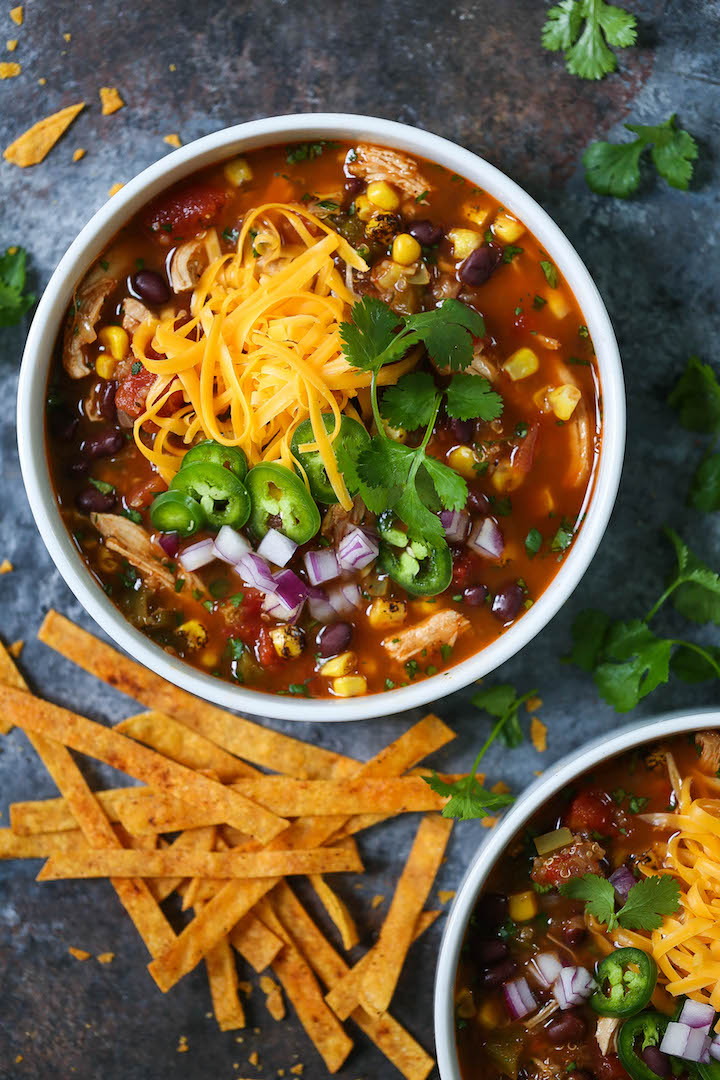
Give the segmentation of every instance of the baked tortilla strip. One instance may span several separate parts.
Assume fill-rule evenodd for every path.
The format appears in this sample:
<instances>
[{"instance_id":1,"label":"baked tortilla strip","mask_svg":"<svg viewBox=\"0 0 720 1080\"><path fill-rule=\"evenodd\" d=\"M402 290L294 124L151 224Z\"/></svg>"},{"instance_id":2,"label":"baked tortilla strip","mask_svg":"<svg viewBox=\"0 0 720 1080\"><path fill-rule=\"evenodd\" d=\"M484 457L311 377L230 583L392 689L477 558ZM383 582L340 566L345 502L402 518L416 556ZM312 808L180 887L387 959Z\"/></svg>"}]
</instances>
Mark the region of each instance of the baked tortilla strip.
<instances>
[{"instance_id":1,"label":"baked tortilla strip","mask_svg":"<svg viewBox=\"0 0 720 1080\"><path fill-rule=\"evenodd\" d=\"M6 687L0 687L0 714L3 709L13 714L18 727L55 739L72 748L104 762L161 792L204 806L211 806L221 814L223 821L251 834L264 843L286 828L287 822L214 780L170 760L110 728L23 692Z\"/></svg>"},{"instance_id":2,"label":"baked tortilla strip","mask_svg":"<svg viewBox=\"0 0 720 1080\"><path fill-rule=\"evenodd\" d=\"M221 783L227 784L241 778L262 775L250 765L224 750L207 738L169 716L155 711L132 716L115 725L116 730L146 745L174 761L193 769L212 772Z\"/></svg>"},{"instance_id":3,"label":"baked tortilla strip","mask_svg":"<svg viewBox=\"0 0 720 1080\"><path fill-rule=\"evenodd\" d=\"M259 974L268 968L283 946L283 941L279 938L259 919L252 913L240 920L229 934L229 940L233 947L251 966Z\"/></svg>"},{"instance_id":4,"label":"baked tortilla strip","mask_svg":"<svg viewBox=\"0 0 720 1080\"><path fill-rule=\"evenodd\" d=\"M12 830L17 836L28 836L38 833L60 832L77 828L77 823L70 807L63 796L41 800L33 800L14 803L10 805L10 822ZM110 822L116 823L120 821L119 809L122 805L126 797L134 800L146 797L154 797L154 792L147 788L139 787L126 787L97 791L93 793Z\"/></svg>"},{"instance_id":5,"label":"baked tortilla strip","mask_svg":"<svg viewBox=\"0 0 720 1080\"><path fill-rule=\"evenodd\" d=\"M58 853L51 856L37 877L38 881L59 880L70 878L124 877L235 878L248 879L339 872L363 872L363 865L353 850L343 846L308 850L243 852L234 850L226 851L201 852L171 848L152 851L123 850L82 853Z\"/></svg>"},{"instance_id":6,"label":"baked tortilla strip","mask_svg":"<svg viewBox=\"0 0 720 1080\"><path fill-rule=\"evenodd\" d=\"M314 890L340 934L343 947L347 953L359 943L360 938L355 921L344 901L325 880L323 876L319 874L311 875L310 880Z\"/></svg>"},{"instance_id":7,"label":"baked tortilla strip","mask_svg":"<svg viewBox=\"0 0 720 1080\"><path fill-rule=\"evenodd\" d=\"M212 851L214 846L217 830L213 825L205 828L192 829L182 833L170 844L165 846L173 850ZM184 879L176 876L149 879L147 883L149 890L158 902L162 902L180 886Z\"/></svg>"},{"instance_id":8,"label":"baked tortilla strip","mask_svg":"<svg viewBox=\"0 0 720 1080\"><path fill-rule=\"evenodd\" d=\"M21 690L27 690L28 686L4 644L0 641L0 683ZM0 714L0 734L7 734L12 730L13 724L11 717L5 714Z\"/></svg>"},{"instance_id":9,"label":"baked tortilla strip","mask_svg":"<svg viewBox=\"0 0 720 1080\"><path fill-rule=\"evenodd\" d=\"M283 927L326 988L330 988L344 978L350 968L328 941L309 915L288 884L283 881L272 893L273 908ZM433 1068L434 1061L403 1027L387 1013L379 1019L370 1018L359 1006L350 1016L407 1080L424 1080ZM415 928L416 939L434 920L439 912L423 912Z\"/></svg>"},{"instance_id":10,"label":"baked tortilla strip","mask_svg":"<svg viewBox=\"0 0 720 1080\"><path fill-rule=\"evenodd\" d=\"M55 853L76 852L80 855L90 850L86 840L80 829L76 828L62 832L39 833L29 836L18 836L10 829L0 829L0 859L23 859L46 858Z\"/></svg>"},{"instance_id":11,"label":"baked tortilla strip","mask_svg":"<svg viewBox=\"0 0 720 1080\"><path fill-rule=\"evenodd\" d=\"M238 978L235 957L228 939L224 938L206 954L205 961L215 1018L221 1031L235 1030L245 1028L245 1015L238 991Z\"/></svg>"},{"instance_id":12,"label":"baked tortilla strip","mask_svg":"<svg viewBox=\"0 0 720 1080\"><path fill-rule=\"evenodd\" d=\"M302 778L326 778L354 771L358 764L353 760L282 734L209 704L174 686L93 636L53 610L47 614L38 634L40 640L91 674L151 709L166 713L236 756L281 773Z\"/></svg>"}]
</instances>

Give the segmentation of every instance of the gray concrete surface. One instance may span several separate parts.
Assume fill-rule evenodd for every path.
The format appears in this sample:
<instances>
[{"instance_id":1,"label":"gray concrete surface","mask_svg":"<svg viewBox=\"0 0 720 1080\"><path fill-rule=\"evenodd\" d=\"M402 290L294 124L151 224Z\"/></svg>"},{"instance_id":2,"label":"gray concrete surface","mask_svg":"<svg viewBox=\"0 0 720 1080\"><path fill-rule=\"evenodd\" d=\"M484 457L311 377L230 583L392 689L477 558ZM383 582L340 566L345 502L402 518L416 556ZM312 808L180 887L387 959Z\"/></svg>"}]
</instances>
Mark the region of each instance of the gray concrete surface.
<instances>
[{"instance_id":1,"label":"gray concrete surface","mask_svg":"<svg viewBox=\"0 0 720 1080\"><path fill-rule=\"evenodd\" d=\"M549 732L548 752L540 756L528 743L511 754L497 747L487 761L490 779L505 779L519 792L541 768L598 732L672 708L717 703L717 686L673 684L658 691L629 717L620 717L600 703L591 680L563 663L573 616L586 605L606 606L617 617L647 611L671 565L671 553L658 532L665 521L677 528L713 566L720 566L720 535L715 518L690 512L683 502L700 443L678 427L664 399L691 352L714 361L720 328L718 305L718 0L629 3L641 20L640 45L622 54L620 72L597 84L579 82L538 44L545 5L529 0L462 0L439 6L411 0L324 5L278 0L243 2L61 3L31 0L21 29L0 12L0 38L19 38L20 77L0 83L0 141L4 147L33 121L79 99L91 105L42 165L22 172L4 162L0 166L0 247L22 242L31 254L33 285L39 293L64 250L116 182L126 180L167 151L162 135L177 131L185 142L231 123L275 113L324 110L366 112L417 124L456 140L485 156L528 188L570 236L600 287L617 331L628 383L629 434L626 466L617 509L596 559L571 601L539 638L496 674L522 690L538 687ZM34 884L38 863L0 863L0 1077L144 1080L255 1077L266 1080L301 1060L309 1080L326 1074L293 1015L280 1026L269 1019L256 989L242 1042L214 1028L203 971L198 970L164 998L147 975L145 951L105 882ZM37 691L100 719L116 720L133 707L33 641L43 614L50 605L95 629L58 576L36 531L23 493L16 452L13 404L25 328L0 332L0 375L5 403L0 430L3 512L0 518L0 557L10 557L16 571L0 578L0 632L5 640L26 639L22 667ZM679 193L648 175L638 196L627 202L595 197L586 189L578 159L594 138L623 137L622 121L659 122L673 111L696 137L702 153L690 194ZM387 906L372 910L372 895L389 895L416 823L407 819L371 833L360 842L369 873L359 889L349 880L340 886L362 925L376 931ZM412 951L393 1011L428 1048L432 1047L431 998L441 921ZM12 800L54 795L53 784L17 731L0 745L0 822ZM346 726L302 726L297 734L358 756L369 756L416 717L408 716ZM470 704L470 689L438 703L437 711L460 732L456 744L438 758L439 767L466 767L489 724ZM477 822L458 826L437 887L452 890L485 831ZM391 1080L397 1073L358 1033L355 1052L339 1075L345 1080ZM117 85L128 105L112 117L101 117L96 92L101 85ZM110 967L71 959L67 946L117 954ZM661 626L686 633L680 619L662 615ZM82 761L93 784L106 780L91 762ZM76 145L88 149L82 163L70 163ZM176 1053L179 1035L187 1036L189 1052ZM702 630L702 639L720 644L717 632ZM257 1069L247 1062L252 1050L260 1052Z\"/></svg>"}]
</instances>

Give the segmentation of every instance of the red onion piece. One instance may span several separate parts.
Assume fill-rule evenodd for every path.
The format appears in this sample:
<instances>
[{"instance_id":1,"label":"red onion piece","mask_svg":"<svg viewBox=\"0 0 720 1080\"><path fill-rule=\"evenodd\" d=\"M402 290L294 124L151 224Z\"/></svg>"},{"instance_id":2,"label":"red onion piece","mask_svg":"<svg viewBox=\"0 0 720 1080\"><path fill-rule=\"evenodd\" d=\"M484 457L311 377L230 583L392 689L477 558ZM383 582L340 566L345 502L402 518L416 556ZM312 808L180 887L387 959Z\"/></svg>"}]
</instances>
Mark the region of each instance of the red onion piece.
<instances>
[{"instance_id":1,"label":"red onion piece","mask_svg":"<svg viewBox=\"0 0 720 1080\"><path fill-rule=\"evenodd\" d=\"M720 1036L715 1036L711 1041L709 1049L709 1054L712 1058L716 1060L720 1060Z\"/></svg>"},{"instance_id":2,"label":"red onion piece","mask_svg":"<svg viewBox=\"0 0 720 1080\"><path fill-rule=\"evenodd\" d=\"M257 548L257 553L269 562L282 567L286 566L299 546L292 540L276 529L270 529Z\"/></svg>"},{"instance_id":3,"label":"red onion piece","mask_svg":"<svg viewBox=\"0 0 720 1080\"><path fill-rule=\"evenodd\" d=\"M176 532L171 532L167 533L163 533L158 536L158 543L169 558L173 559L177 557L179 550L179 534Z\"/></svg>"},{"instance_id":4,"label":"red onion piece","mask_svg":"<svg viewBox=\"0 0 720 1080\"><path fill-rule=\"evenodd\" d=\"M206 565L215 560L214 547L214 543L212 537L195 543L184 549L179 557L179 561L185 570L192 572Z\"/></svg>"},{"instance_id":5,"label":"red onion piece","mask_svg":"<svg viewBox=\"0 0 720 1080\"><path fill-rule=\"evenodd\" d=\"M461 543L467 538L470 528L470 517L468 513L464 511L451 511L445 510L440 513L440 519L445 531L445 535L448 542L453 543Z\"/></svg>"},{"instance_id":6,"label":"red onion piece","mask_svg":"<svg viewBox=\"0 0 720 1080\"><path fill-rule=\"evenodd\" d=\"M715 1011L712 1005L694 1001L688 998L685 1002L677 1021L694 1029L703 1029L706 1033L709 1032L715 1018Z\"/></svg>"},{"instance_id":7,"label":"red onion piece","mask_svg":"<svg viewBox=\"0 0 720 1080\"><path fill-rule=\"evenodd\" d=\"M692 1028L684 1023L672 1021L668 1025L660 1045L661 1052L687 1060L697 1062L703 1061L710 1056L712 1041L702 1028Z\"/></svg>"},{"instance_id":8,"label":"red onion piece","mask_svg":"<svg viewBox=\"0 0 720 1080\"><path fill-rule=\"evenodd\" d=\"M308 552L304 556L305 567L311 584L315 586L334 579L338 577L340 572L337 558L334 549L327 548Z\"/></svg>"},{"instance_id":9,"label":"red onion piece","mask_svg":"<svg viewBox=\"0 0 720 1080\"><path fill-rule=\"evenodd\" d=\"M221 527L214 541L214 556L229 564L234 565L246 554L252 552L252 546L247 539L231 527L226 525Z\"/></svg>"},{"instance_id":10,"label":"red onion piece","mask_svg":"<svg viewBox=\"0 0 720 1080\"><path fill-rule=\"evenodd\" d=\"M265 593L276 593L276 583L268 565L260 556L254 553L248 553L240 558L234 568L245 584Z\"/></svg>"},{"instance_id":11,"label":"red onion piece","mask_svg":"<svg viewBox=\"0 0 720 1080\"><path fill-rule=\"evenodd\" d=\"M513 1019L522 1019L537 1008L537 1003L526 979L522 977L503 984L503 990L508 1011Z\"/></svg>"},{"instance_id":12,"label":"red onion piece","mask_svg":"<svg viewBox=\"0 0 720 1080\"><path fill-rule=\"evenodd\" d=\"M294 622L300 615L305 600L300 600L297 604L291 605L278 594L267 593L263 601L262 610L279 621L286 622Z\"/></svg>"},{"instance_id":13,"label":"red onion piece","mask_svg":"<svg viewBox=\"0 0 720 1080\"><path fill-rule=\"evenodd\" d=\"M321 590L316 589L311 592L308 599L308 605L311 617L322 623L327 623L336 619L338 614L329 601L326 594Z\"/></svg>"},{"instance_id":14,"label":"red onion piece","mask_svg":"<svg viewBox=\"0 0 720 1080\"><path fill-rule=\"evenodd\" d=\"M630 890L635 884L635 879L633 874L629 867L625 866L620 866L608 879L613 886L620 902L624 904L627 901Z\"/></svg>"},{"instance_id":15,"label":"red onion piece","mask_svg":"<svg viewBox=\"0 0 720 1080\"><path fill-rule=\"evenodd\" d=\"M376 540L368 535L362 529L354 528L346 533L340 542L337 552L337 561L342 569L351 571L363 569L375 560L379 553L379 545Z\"/></svg>"},{"instance_id":16,"label":"red onion piece","mask_svg":"<svg viewBox=\"0 0 720 1080\"><path fill-rule=\"evenodd\" d=\"M531 963L531 968L537 980L544 988L549 989L558 977L563 967L562 963L558 957L553 953L540 953L534 957Z\"/></svg>"},{"instance_id":17,"label":"red onion piece","mask_svg":"<svg viewBox=\"0 0 720 1080\"><path fill-rule=\"evenodd\" d=\"M356 609L362 606L363 600L360 590L357 585L350 583L335 585L328 593L328 599L336 614L341 615L351 614Z\"/></svg>"},{"instance_id":18,"label":"red onion piece","mask_svg":"<svg viewBox=\"0 0 720 1080\"><path fill-rule=\"evenodd\" d=\"M589 971L583 967L568 966L562 969L552 988L552 993L562 1010L572 1008L581 1004L590 997L595 987L594 981Z\"/></svg>"},{"instance_id":19,"label":"red onion piece","mask_svg":"<svg viewBox=\"0 0 720 1080\"><path fill-rule=\"evenodd\" d=\"M502 555L505 548L503 535L496 521L492 517L487 517L483 520L475 523L466 544L476 553L486 558L499 559Z\"/></svg>"},{"instance_id":20,"label":"red onion piece","mask_svg":"<svg viewBox=\"0 0 720 1080\"><path fill-rule=\"evenodd\" d=\"M308 594L308 589L305 583L291 569L285 569L272 576L275 583L275 593L290 607L294 607L305 600Z\"/></svg>"}]
</instances>

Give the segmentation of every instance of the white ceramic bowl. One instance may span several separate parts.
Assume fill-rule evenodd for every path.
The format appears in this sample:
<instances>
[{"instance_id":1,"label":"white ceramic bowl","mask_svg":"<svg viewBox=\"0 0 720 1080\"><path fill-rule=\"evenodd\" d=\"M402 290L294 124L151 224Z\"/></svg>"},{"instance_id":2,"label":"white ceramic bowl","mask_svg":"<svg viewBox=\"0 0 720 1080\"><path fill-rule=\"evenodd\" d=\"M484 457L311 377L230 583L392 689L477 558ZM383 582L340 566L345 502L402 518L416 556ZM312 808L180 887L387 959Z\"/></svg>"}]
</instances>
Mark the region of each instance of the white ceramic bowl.
<instances>
[{"instance_id":1,"label":"white ceramic bowl","mask_svg":"<svg viewBox=\"0 0 720 1080\"><path fill-rule=\"evenodd\" d=\"M702 709L691 713L677 712L621 728L611 735L602 735L555 763L527 789L479 848L463 878L450 911L441 942L435 982L434 1003L434 1017L437 1058L441 1080L461 1080L455 1037L454 986L459 957L469 919L479 895L495 865L517 833L542 806L592 768L616 756L643 744L654 743L676 735L720 726L720 710Z\"/></svg>"},{"instance_id":2,"label":"white ceramic bowl","mask_svg":"<svg viewBox=\"0 0 720 1080\"><path fill-rule=\"evenodd\" d=\"M625 404L622 371L615 337L600 295L582 261L559 228L528 194L492 165L455 144L421 130L382 119L342 114L306 114L257 120L213 133L168 155L131 180L94 215L60 261L40 301L26 343L18 390L18 438L23 479L36 523L55 564L73 592L97 623L129 654L170 681L207 700L227 707L279 718L309 721L346 721L399 712L447 695L492 671L530 641L542 629L572 593L595 553L608 523L620 479L625 439ZM516 624L471 659L429 679L390 692L354 699L307 700L267 694L227 684L168 655L127 622L93 579L67 533L54 496L47 465L44 426L46 388L54 341L77 282L121 227L159 192L199 169L261 146L312 139L362 140L382 144L425 157L465 177L487 191L527 225L562 272L583 313L595 346L603 396L603 438L599 467L585 522L563 565L546 592Z\"/></svg>"}]
</instances>

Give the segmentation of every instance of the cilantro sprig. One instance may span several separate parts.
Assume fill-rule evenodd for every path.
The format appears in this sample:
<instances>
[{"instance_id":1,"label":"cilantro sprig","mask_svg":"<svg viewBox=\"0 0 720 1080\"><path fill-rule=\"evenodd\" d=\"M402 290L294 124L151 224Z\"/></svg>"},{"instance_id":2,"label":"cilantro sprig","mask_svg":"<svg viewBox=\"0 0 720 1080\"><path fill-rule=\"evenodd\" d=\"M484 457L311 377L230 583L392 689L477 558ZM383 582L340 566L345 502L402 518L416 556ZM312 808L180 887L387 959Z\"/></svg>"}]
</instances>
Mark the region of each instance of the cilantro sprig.
<instances>
[{"instance_id":1,"label":"cilantro sprig","mask_svg":"<svg viewBox=\"0 0 720 1080\"><path fill-rule=\"evenodd\" d=\"M537 690L532 690L518 697L515 687L509 684L499 684L479 691L471 699L474 706L485 711L498 718L501 722L497 735L507 748L515 748L523 742L524 735L520 726L518 714L521 705L531 698L537 696Z\"/></svg>"},{"instance_id":2,"label":"cilantro sprig","mask_svg":"<svg viewBox=\"0 0 720 1080\"><path fill-rule=\"evenodd\" d=\"M572 898L586 901L586 911L611 931L620 926L626 929L639 930L654 930L662 926L663 916L673 914L679 907L680 890L677 881L668 874L647 877L631 887L626 903L616 912L616 892L610 881L598 875L589 873L581 877L574 878L559 887L561 893Z\"/></svg>"},{"instance_id":3,"label":"cilantro sprig","mask_svg":"<svg viewBox=\"0 0 720 1080\"><path fill-rule=\"evenodd\" d=\"M699 560L672 529L666 527L665 534L674 546L676 557L676 570L663 592L644 617L627 621L613 620L603 611L591 609L579 613L572 627L573 645L569 661L591 674L603 699L621 713L629 711L660 685L668 682L671 672L688 682L720 678L720 652L688 640L658 636L649 625L670 598L676 610L685 617L699 623L711 622L720 625L720 576Z\"/></svg>"},{"instance_id":4,"label":"cilantro sprig","mask_svg":"<svg viewBox=\"0 0 720 1080\"><path fill-rule=\"evenodd\" d=\"M712 367L701 362L695 355L688 359L686 368L668 397L668 402L676 411L682 426L691 431L720 437L720 384ZM693 508L705 512L720 511L720 453L715 452L715 443L711 443L693 476L689 492L688 501Z\"/></svg>"},{"instance_id":5,"label":"cilantro sprig","mask_svg":"<svg viewBox=\"0 0 720 1080\"><path fill-rule=\"evenodd\" d=\"M624 48L634 45L636 40L636 20L632 14L603 0L563 0L549 9L541 34L542 45L550 51L563 50L567 69L570 73L585 79L600 79L617 68L617 57L608 45Z\"/></svg>"},{"instance_id":6,"label":"cilantro sprig","mask_svg":"<svg viewBox=\"0 0 720 1080\"><path fill-rule=\"evenodd\" d=\"M31 293L25 293L27 253L22 247L10 247L0 258L0 327L5 327L17 324L35 301L35 295Z\"/></svg>"},{"instance_id":7,"label":"cilantro sprig","mask_svg":"<svg viewBox=\"0 0 720 1080\"><path fill-rule=\"evenodd\" d=\"M693 163L698 155L697 145L690 133L676 126L674 113L663 123L655 126L647 125L625 124L626 129L638 136L631 142L617 144L603 141L594 142L586 150L582 157L587 185L597 194L626 198L636 192L640 184L640 161L645 150L651 147L651 160L657 172L672 187L686 191L693 174Z\"/></svg>"}]
</instances>

